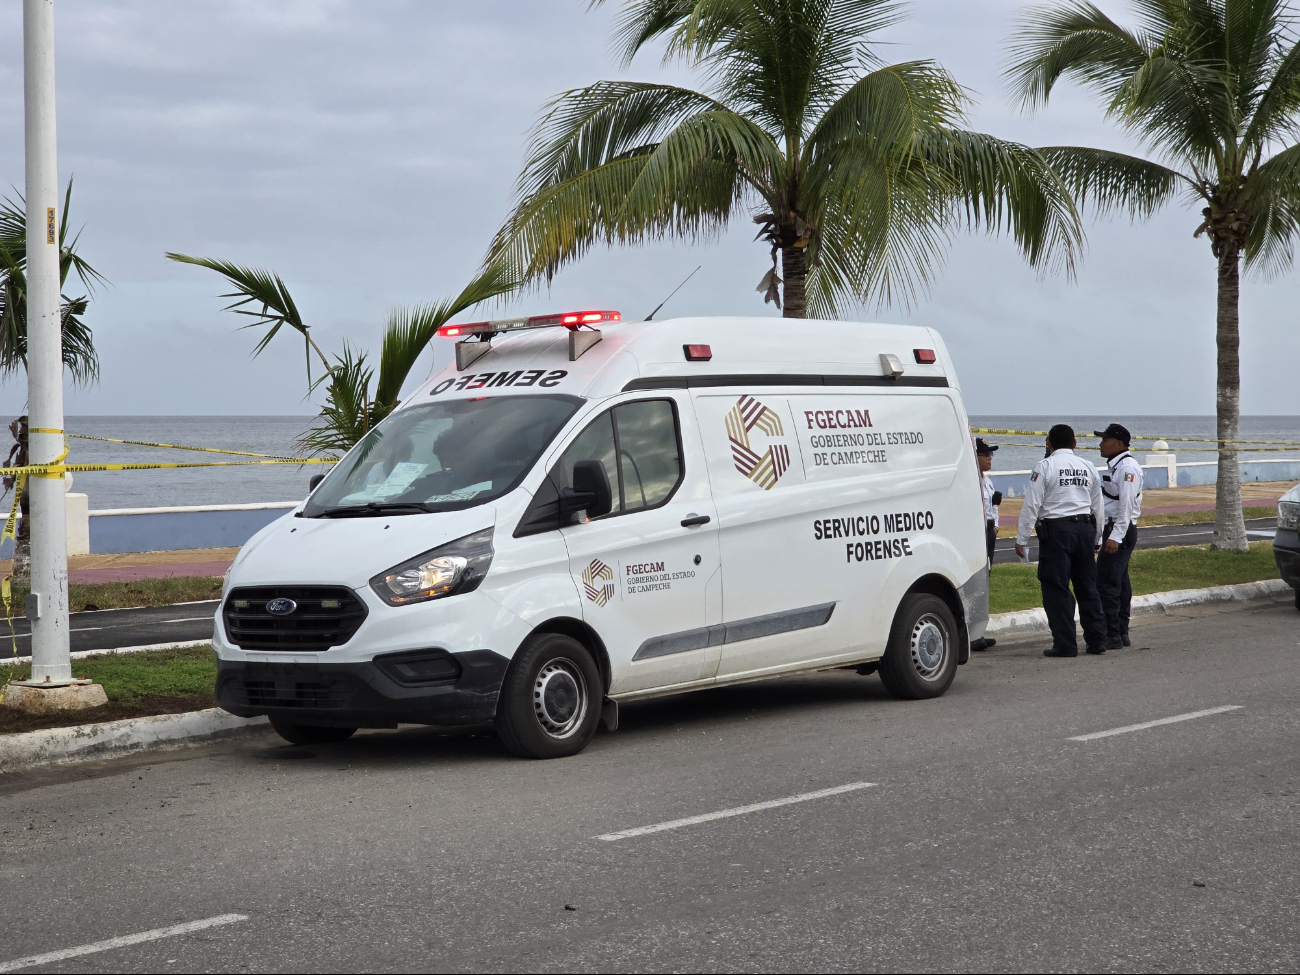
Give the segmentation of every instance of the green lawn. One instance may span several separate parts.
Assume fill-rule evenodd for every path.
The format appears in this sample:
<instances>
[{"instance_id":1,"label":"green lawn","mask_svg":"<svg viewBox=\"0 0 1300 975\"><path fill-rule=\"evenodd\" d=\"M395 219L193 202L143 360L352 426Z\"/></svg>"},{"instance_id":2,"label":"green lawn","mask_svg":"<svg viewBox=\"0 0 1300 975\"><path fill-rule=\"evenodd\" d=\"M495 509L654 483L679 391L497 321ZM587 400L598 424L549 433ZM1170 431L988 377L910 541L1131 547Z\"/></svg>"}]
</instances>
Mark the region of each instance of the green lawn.
<instances>
[{"instance_id":1,"label":"green lawn","mask_svg":"<svg viewBox=\"0 0 1300 975\"><path fill-rule=\"evenodd\" d=\"M222 577L176 577L125 582L86 584L72 583L69 587L70 612L91 610L170 605L177 603L216 599L220 597L223 581ZM15 584L13 605L15 615L22 616L26 589Z\"/></svg>"},{"instance_id":2,"label":"green lawn","mask_svg":"<svg viewBox=\"0 0 1300 975\"><path fill-rule=\"evenodd\" d=\"M0 733L34 730L38 728L72 725L144 715L190 711L215 706L216 657L209 645L129 654L105 654L72 660L75 676L88 678L103 685L110 703L102 707L59 715L29 715L0 707ZM25 679L31 670L28 665L12 667L0 661L0 687L11 679Z\"/></svg>"},{"instance_id":3,"label":"green lawn","mask_svg":"<svg viewBox=\"0 0 1300 975\"><path fill-rule=\"evenodd\" d=\"M1207 546L1199 546L1141 550L1134 553L1129 567L1134 595L1279 578L1270 541L1259 541L1252 544L1246 553L1214 552ZM1035 566L1013 564L996 564L991 571L990 613L997 613L1041 607L1041 595Z\"/></svg>"}]
</instances>

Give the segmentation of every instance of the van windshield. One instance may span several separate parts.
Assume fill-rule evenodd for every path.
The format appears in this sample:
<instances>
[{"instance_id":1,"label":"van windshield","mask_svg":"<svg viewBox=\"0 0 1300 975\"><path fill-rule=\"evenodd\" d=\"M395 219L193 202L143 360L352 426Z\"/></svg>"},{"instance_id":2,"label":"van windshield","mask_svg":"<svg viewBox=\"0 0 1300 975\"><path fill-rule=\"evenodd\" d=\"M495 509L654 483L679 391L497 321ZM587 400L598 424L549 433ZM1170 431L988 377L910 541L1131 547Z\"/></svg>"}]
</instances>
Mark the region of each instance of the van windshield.
<instances>
[{"instance_id":1,"label":"van windshield","mask_svg":"<svg viewBox=\"0 0 1300 975\"><path fill-rule=\"evenodd\" d=\"M442 401L406 409L394 414L370 431L313 492L302 513L306 517L342 517L454 510L471 507L499 497L516 486L583 401L570 395L524 396L516 395Z\"/></svg>"}]
</instances>

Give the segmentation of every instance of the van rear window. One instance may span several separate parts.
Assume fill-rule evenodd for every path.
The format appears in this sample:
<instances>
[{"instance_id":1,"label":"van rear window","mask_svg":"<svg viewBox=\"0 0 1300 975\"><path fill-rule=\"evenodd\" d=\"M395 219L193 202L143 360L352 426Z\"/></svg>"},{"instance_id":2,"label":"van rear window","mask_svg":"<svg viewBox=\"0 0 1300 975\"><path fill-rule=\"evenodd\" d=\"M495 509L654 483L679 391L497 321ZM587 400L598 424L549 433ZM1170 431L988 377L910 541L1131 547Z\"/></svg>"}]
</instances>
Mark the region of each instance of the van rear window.
<instances>
[{"instance_id":1,"label":"van rear window","mask_svg":"<svg viewBox=\"0 0 1300 975\"><path fill-rule=\"evenodd\" d=\"M523 396L518 395L449 400L420 405L392 414L364 437L315 490L303 511L305 517L413 513L467 508L497 498L515 487L584 400L563 395Z\"/></svg>"}]
</instances>

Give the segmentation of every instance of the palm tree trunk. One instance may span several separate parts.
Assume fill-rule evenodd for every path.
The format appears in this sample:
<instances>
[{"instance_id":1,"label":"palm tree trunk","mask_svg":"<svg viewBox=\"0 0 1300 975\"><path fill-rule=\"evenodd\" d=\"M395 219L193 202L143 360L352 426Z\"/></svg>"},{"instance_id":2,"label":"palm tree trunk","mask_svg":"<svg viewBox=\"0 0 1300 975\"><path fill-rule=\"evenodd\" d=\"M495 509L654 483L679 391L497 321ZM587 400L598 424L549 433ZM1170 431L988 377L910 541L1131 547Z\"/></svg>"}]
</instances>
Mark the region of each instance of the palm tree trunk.
<instances>
[{"instance_id":1,"label":"palm tree trunk","mask_svg":"<svg viewBox=\"0 0 1300 975\"><path fill-rule=\"evenodd\" d=\"M1235 442L1239 435L1240 398L1239 319L1239 249L1226 241L1218 258L1217 293L1217 390L1216 397L1218 458L1214 536L1211 547L1218 550L1245 551L1248 547L1241 503L1240 471Z\"/></svg>"},{"instance_id":2,"label":"palm tree trunk","mask_svg":"<svg viewBox=\"0 0 1300 975\"><path fill-rule=\"evenodd\" d=\"M806 318L805 284L807 271L806 264L806 248L794 246L782 247L783 305L783 316L787 318Z\"/></svg>"}]
</instances>

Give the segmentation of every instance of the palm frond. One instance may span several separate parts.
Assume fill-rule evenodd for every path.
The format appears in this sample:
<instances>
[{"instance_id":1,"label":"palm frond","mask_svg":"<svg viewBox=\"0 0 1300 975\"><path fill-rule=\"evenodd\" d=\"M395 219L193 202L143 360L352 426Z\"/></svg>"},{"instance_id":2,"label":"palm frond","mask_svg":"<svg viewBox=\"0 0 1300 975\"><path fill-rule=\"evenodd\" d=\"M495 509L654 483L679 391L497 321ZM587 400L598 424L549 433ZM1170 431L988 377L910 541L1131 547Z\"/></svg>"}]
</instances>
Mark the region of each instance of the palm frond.
<instances>
[{"instance_id":1,"label":"palm frond","mask_svg":"<svg viewBox=\"0 0 1300 975\"><path fill-rule=\"evenodd\" d=\"M438 329L456 315L483 301L512 292L518 287L518 281L502 264L491 264L478 275L454 298L396 310L390 314L382 343L378 376L374 397L373 417L375 422L381 420L398 405L401 390L418 358L428 347Z\"/></svg>"},{"instance_id":2,"label":"palm frond","mask_svg":"<svg viewBox=\"0 0 1300 975\"><path fill-rule=\"evenodd\" d=\"M1300 145L1292 145L1262 163L1248 179L1241 198L1241 206L1253 216L1244 249L1247 268L1265 279L1273 278L1292 266L1295 242L1300 229Z\"/></svg>"},{"instance_id":3,"label":"palm frond","mask_svg":"<svg viewBox=\"0 0 1300 975\"><path fill-rule=\"evenodd\" d=\"M365 352L355 352L346 343L343 352L328 369L326 385L326 399L315 425L297 443L312 456L324 454L343 454L359 441L374 425L372 410L373 399L370 393L373 371L366 363Z\"/></svg>"},{"instance_id":4,"label":"palm frond","mask_svg":"<svg viewBox=\"0 0 1300 975\"><path fill-rule=\"evenodd\" d=\"M312 339L297 307L284 282L279 275L264 269L248 267L217 259L194 257L167 251L165 257L171 260L207 268L225 277L234 290L218 297L234 299L224 310L255 319L241 328L267 327L267 331L255 345L252 355L258 356L285 325L303 335L307 346L316 353L327 371L333 367ZM309 352L306 357L309 383L310 384L311 361Z\"/></svg>"},{"instance_id":5,"label":"palm frond","mask_svg":"<svg viewBox=\"0 0 1300 975\"><path fill-rule=\"evenodd\" d=\"M1080 208L1092 207L1101 216L1124 212L1134 221L1146 219L1174 196L1180 185L1185 185L1185 178L1176 171L1138 157L1100 149L1062 146L1052 146L1037 149L1069 188Z\"/></svg>"}]
</instances>

